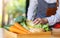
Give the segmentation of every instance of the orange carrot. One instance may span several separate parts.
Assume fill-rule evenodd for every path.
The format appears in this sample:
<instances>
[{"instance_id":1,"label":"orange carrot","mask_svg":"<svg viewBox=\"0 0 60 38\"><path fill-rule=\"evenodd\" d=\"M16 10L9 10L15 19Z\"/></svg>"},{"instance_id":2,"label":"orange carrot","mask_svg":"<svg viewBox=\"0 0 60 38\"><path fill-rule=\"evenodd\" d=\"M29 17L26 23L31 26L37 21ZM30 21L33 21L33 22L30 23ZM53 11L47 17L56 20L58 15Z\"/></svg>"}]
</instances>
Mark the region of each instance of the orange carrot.
<instances>
[{"instance_id":1,"label":"orange carrot","mask_svg":"<svg viewBox=\"0 0 60 38\"><path fill-rule=\"evenodd\" d=\"M20 34L27 34L27 33L21 30L20 30L13 26L12 25L9 29L9 31L14 32Z\"/></svg>"},{"instance_id":2,"label":"orange carrot","mask_svg":"<svg viewBox=\"0 0 60 38\"><path fill-rule=\"evenodd\" d=\"M22 24L16 23L15 22L14 26L23 31L28 32L26 33L31 33L31 32L27 30L23 27L20 25Z\"/></svg>"}]
</instances>

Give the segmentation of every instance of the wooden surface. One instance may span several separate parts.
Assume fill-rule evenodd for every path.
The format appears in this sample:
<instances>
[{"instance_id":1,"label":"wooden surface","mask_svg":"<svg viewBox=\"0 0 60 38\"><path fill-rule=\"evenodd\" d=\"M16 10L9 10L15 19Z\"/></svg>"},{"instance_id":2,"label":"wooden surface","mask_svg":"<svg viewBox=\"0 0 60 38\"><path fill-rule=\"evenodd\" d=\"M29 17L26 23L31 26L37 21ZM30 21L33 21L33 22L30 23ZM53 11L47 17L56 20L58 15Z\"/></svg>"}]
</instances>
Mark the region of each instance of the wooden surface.
<instances>
[{"instance_id":1,"label":"wooden surface","mask_svg":"<svg viewBox=\"0 0 60 38\"><path fill-rule=\"evenodd\" d=\"M36 34L32 35L34 34L31 34L27 35L18 35L18 38L50 38L52 36L50 35L44 35Z\"/></svg>"},{"instance_id":2,"label":"wooden surface","mask_svg":"<svg viewBox=\"0 0 60 38\"><path fill-rule=\"evenodd\" d=\"M4 38L17 38L17 34L10 32L4 29Z\"/></svg>"},{"instance_id":3,"label":"wooden surface","mask_svg":"<svg viewBox=\"0 0 60 38\"><path fill-rule=\"evenodd\" d=\"M4 38L60 38L60 37L58 37L58 34L57 34L57 37L55 36L56 34L55 35L51 35L51 32L41 32L41 33L37 33L37 34L26 34L26 35L15 34L15 33L10 32L4 29ZM59 35L60 36L60 35Z\"/></svg>"},{"instance_id":4,"label":"wooden surface","mask_svg":"<svg viewBox=\"0 0 60 38\"><path fill-rule=\"evenodd\" d=\"M39 37L43 38L41 37L46 38L44 37L49 38L51 37L51 32L44 32L33 34L28 34L22 35L13 33L8 31L4 29L4 37L7 38L41 38Z\"/></svg>"},{"instance_id":5,"label":"wooden surface","mask_svg":"<svg viewBox=\"0 0 60 38\"><path fill-rule=\"evenodd\" d=\"M60 27L59 29L53 28L52 31L52 35L55 37L60 37Z\"/></svg>"}]
</instances>

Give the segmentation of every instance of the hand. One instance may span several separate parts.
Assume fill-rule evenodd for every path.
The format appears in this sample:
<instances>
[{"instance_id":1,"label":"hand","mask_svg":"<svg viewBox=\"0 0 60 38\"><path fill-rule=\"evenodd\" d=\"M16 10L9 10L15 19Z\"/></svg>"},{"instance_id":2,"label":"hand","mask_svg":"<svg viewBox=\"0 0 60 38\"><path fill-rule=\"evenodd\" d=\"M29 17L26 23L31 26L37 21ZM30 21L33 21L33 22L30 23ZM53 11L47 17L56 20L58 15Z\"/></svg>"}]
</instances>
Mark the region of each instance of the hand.
<instances>
[{"instance_id":1,"label":"hand","mask_svg":"<svg viewBox=\"0 0 60 38\"><path fill-rule=\"evenodd\" d=\"M40 24L38 23L43 24L48 23L48 20L45 18L38 18L33 21L34 23L35 24Z\"/></svg>"},{"instance_id":2,"label":"hand","mask_svg":"<svg viewBox=\"0 0 60 38\"><path fill-rule=\"evenodd\" d=\"M32 22L35 24L42 23L42 19L41 18L37 18Z\"/></svg>"}]
</instances>

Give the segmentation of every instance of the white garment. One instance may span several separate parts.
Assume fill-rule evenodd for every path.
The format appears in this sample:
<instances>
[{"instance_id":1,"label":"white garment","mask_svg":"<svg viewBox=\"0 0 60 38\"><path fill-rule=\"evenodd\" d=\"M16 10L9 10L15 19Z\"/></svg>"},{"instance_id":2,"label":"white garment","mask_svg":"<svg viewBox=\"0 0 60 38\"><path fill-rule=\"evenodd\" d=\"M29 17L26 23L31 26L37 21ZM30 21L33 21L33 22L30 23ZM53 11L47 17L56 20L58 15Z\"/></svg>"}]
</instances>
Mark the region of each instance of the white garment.
<instances>
[{"instance_id":1,"label":"white garment","mask_svg":"<svg viewBox=\"0 0 60 38\"><path fill-rule=\"evenodd\" d=\"M38 0L30 0L30 2L27 15L27 19L31 20L32 19L34 14L34 10L36 9L38 2ZM57 12L56 10L56 14L50 17L47 17L49 24L50 25L52 25L56 23L56 22L60 22L60 12L59 14L60 10L60 0L59 1L59 6ZM58 0L44 0L48 3L54 3Z\"/></svg>"},{"instance_id":2,"label":"white garment","mask_svg":"<svg viewBox=\"0 0 60 38\"><path fill-rule=\"evenodd\" d=\"M30 0L28 11L27 15L27 19L31 20L32 19L34 14L34 10L36 9L38 2L37 0Z\"/></svg>"},{"instance_id":3,"label":"white garment","mask_svg":"<svg viewBox=\"0 0 60 38\"><path fill-rule=\"evenodd\" d=\"M49 25L53 25L58 22L60 22L60 0L59 1L59 7L57 9L56 14L51 16L52 17L47 17L49 24Z\"/></svg>"}]
</instances>

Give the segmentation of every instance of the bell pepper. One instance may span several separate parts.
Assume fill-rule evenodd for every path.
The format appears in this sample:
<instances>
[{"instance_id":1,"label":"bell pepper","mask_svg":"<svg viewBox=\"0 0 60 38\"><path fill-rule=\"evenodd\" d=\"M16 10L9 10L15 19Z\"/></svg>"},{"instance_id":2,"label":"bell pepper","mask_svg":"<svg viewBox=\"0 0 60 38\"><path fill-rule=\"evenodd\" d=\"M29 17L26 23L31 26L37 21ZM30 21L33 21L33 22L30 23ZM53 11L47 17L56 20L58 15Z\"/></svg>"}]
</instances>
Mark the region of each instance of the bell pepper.
<instances>
[{"instance_id":1,"label":"bell pepper","mask_svg":"<svg viewBox=\"0 0 60 38\"><path fill-rule=\"evenodd\" d=\"M54 25L54 28L60 28L60 23L58 23Z\"/></svg>"}]
</instances>

